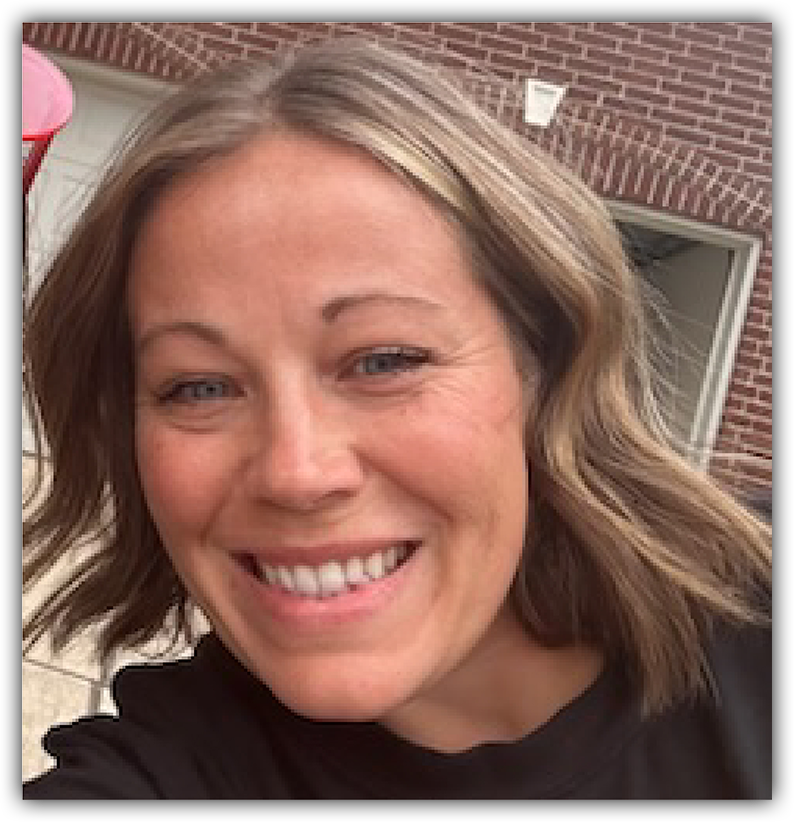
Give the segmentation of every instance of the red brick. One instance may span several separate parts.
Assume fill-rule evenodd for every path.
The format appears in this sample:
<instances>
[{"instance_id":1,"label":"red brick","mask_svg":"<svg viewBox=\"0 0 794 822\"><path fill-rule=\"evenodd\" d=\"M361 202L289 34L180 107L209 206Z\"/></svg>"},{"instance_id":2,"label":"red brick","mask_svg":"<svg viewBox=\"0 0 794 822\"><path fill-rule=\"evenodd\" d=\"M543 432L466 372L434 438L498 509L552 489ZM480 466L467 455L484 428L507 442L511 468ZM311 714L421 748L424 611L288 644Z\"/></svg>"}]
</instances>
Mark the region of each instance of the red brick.
<instances>
[{"instance_id":1,"label":"red brick","mask_svg":"<svg viewBox=\"0 0 794 822\"><path fill-rule=\"evenodd\" d=\"M535 22L534 27L535 31L556 37L570 39L573 33L573 29L571 25L567 23L547 22Z\"/></svg>"},{"instance_id":2,"label":"red brick","mask_svg":"<svg viewBox=\"0 0 794 822\"><path fill-rule=\"evenodd\" d=\"M635 27L629 24L618 22L594 22L594 30L620 39L635 41L639 40L639 30Z\"/></svg>"},{"instance_id":3,"label":"red brick","mask_svg":"<svg viewBox=\"0 0 794 822\"><path fill-rule=\"evenodd\" d=\"M717 75L726 79L740 82L750 86L760 87L763 79L765 75L756 71L752 71L731 66L718 65L716 68Z\"/></svg>"},{"instance_id":4,"label":"red brick","mask_svg":"<svg viewBox=\"0 0 794 822\"><path fill-rule=\"evenodd\" d=\"M597 103L600 98L606 99L606 95L576 86L571 86L568 90L565 96L565 100L577 101L583 103ZM544 80L548 80L554 83L573 83L574 73L557 69L540 67L538 76Z\"/></svg>"},{"instance_id":5,"label":"red brick","mask_svg":"<svg viewBox=\"0 0 794 822\"><path fill-rule=\"evenodd\" d=\"M613 69L612 76L617 80L642 86L659 91L659 78L651 74L633 70Z\"/></svg>"},{"instance_id":6,"label":"red brick","mask_svg":"<svg viewBox=\"0 0 794 822\"><path fill-rule=\"evenodd\" d=\"M523 57L499 53L493 53L491 57L491 64L515 69L525 74L529 73L528 69L531 65L531 60L535 55L530 55ZM559 63L562 64L562 59L560 56ZM543 54L544 58L548 56Z\"/></svg>"},{"instance_id":7,"label":"red brick","mask_svg":"<svg viewBox=\"0 0 794 822\"><path fill-rule=\"evenodd\" d=\"M755 108L754 101L749 98L738 97L731 95L709 92L708 97L709 101L713 103L730 109L734 109L751 114L755 112Z\"/></svg>"},{"instance_id":8,"label":"red brick","mask_svg":"<svg viewBox=\"0 0 794 822\"><path fill-rule=\"evenodd\" d=\"M691 71L699 74L706 75L713 74L714 65L711 60L706 60L685 55L677 54L671 64L681 71Z\"/></svg>"},{"instance_id":9,"label":"red brick","mask_svg":"<svg viewBox=\"0 0 794 822\"><path fill-rule=\"evenodd\" d=\"M438 36L443 37L451 41L463 42L472 45L476 44L476 33L469 29L453 23L440 23L435 23L433 32Z\"/></svg>"},{"instance_id":10,"label":"red brick","mask_svg":"<svg viewBox=\"0 0 794 822\"><path fill-rule=\"evenodd\" d=\"M668 80L661 80L661 89L672 94L690 99L705 101L707 96L706 90L692 84L679 82Z\"/></svg>"},{"instance_id":11,"label":"red brick","mask_svg":"<svg viewBox=\"0 0 794 822\"><path fill-rule=\"evenodd\" d=\"M711 89L718 92L727 92L728 88L728 80L717 78L700 72L690 71L681 71L680 80L684 83Z\"/></svg>"},{"instance_id":12,"label":"red brick","mask_svg":"<svg viewBox=\"0 0 794 822\"><path fill-rule=\"evenodd\" d=\"M762 132L767 132L771 130L771 123L768 119L759 116L736 112L731 112L728 116L728 121L751 130L756 130ZM760 138L761 134L754 134L752 139ZM765 141L762 145L768 145Z\"/></svg>"},{"instance_id":13,"label":"red brick","mask_svg":"<svg viewBox=\"0 0 794 822\"><path fill-rule=\"evenodd\" d=\"M670 125L665 128L665 133L673 138L697 145L708 146L712 143L709 135L695 129L683 127L676 125Z\"/></svg>"},{"instance_id":14,"label":"red brick","mask_svg":"<svg viewBox=\"0 0 794 822\"><path fill-rule=\"evenodd\" d=\"M205 48L214 51L218 51L241 57L245 49L238 43L216 37L204 36L202 39L202 43Z\"/></svg>"},{"instance_id":15,"label":"red brick","mask_svg":"<svg viewBox=\"0 0 794 822\"><path fill-rule=\"evenodd\" d=\"M772 412L770 408L766 415L767 419L760 418L751 418L746 421L750 430L760 432L772 436L773 434Z\"/></svg>"},{"instance_id":16,"label":"red brick","mask_svg":"<svg viewBox=\"0 0 794 822\"><path fill-rule=\"evenodd\" d=\"M666 52L683 53L686 48L686 44L675 37L643 31L640 38L641 43L648 44L664 50Z\"/></svg>"},{"instance_id":17,"label":"red brick","mask_svg":"<svg viewBox=\"0 0 794 822\"><path fill-rule=\"evenodd\" d=\"M495 34L501 30L502 23L457 23L456 25L465 27L481 34ZM392 23L393 26L407 26L415 29L418 31L427 31L426 27L433 27L434 23ZM526 26L521 26L522 30L526 30Z\"/></svg>"},{"instance_id":18,"label":"red brick","mask_svg":"<svg viewBox=\"0 0 794 822\"><path fill-rule=\"evenodd\" d=\"M620 44L620 51L629 55L654 62L664 62L667 55L665 51L645 43L637 43L622 41Z\"/></svg>"},{"instance_id":19,"label":"red brick","mask_svg":"<svg viewBox=\"0 0 794 822\"><path fill-rule=\"evenodd\" d=\"M564 55L571 55L579 57L584 54L584 46L581 44L551 36L546 37L546 48L554 52L560 53Z\"/></svg>"},{"instance_id":20,"label":"red brick","mask_svg":"<svg viewBox=\"0 0 794 822\"><path fill-rule=\"evenodd\" d=\"M499 23L499 31L498 38L506 40L514 40L519 43L525 43L531 46L539 46L543 44L543 35L533 31L532 26L525 23ZM475 26L479 26L484 24L478 23L469 23L468 25Z\"/></svg>"},{"instance_id":21,"label":"red brick","mask_svg":"<svg viewBox=\"0 0 794 822\"><path fill-rule=\"evenodd\" d=\"M762 149L762 158L763 161L765 153L763 149L772 149L773 145L773 138L771 134L761 133L751 130L746 130L744 138L748 143L758 146Z\"/></svg>"},{"instance_id":22,"label":"red brick","mask_svg":"<svg viewBox=\"0 0 794 822\"><path fill-rule=\"evenodd\" d=\"M663 123L672 123L693 129L697 127L698 123L698 119L692 115L688 115L675 109L654 107L651 111L652 116L657 118Z\"/></svg>"},{"instance_id":23,"label":"red brick","mask_svg":"<svg viewBox=\"0 0 794 822\"><path fill-rule=\"evenodd\" d=\"M486 49L476 46L470 46L458 43L449 45L450 49L476 62L485 63L488 53Z\"/></svg>"},{"instance_id":24,"label":"red brick","mask_svg":"<svg viewBox=\"0 0 794 822\"><path fill-rule=\"evenodd\" d=\"M742 127L730 125L731 124L715 121L702 121L701 128L711 134L724 137L740 140L744 138L745 131Z\"/></svg>"},{"instance_id":25,"label":"red brick","mask_svg":"<svg viewBox=\"0 0 794 822\"><path fill-rule=\"evenodd\" d=\"M680 39L699 44L714 47L719 47L722 39L718 34L701 29L696 28L697 24L689 23L675 23L675 36Z\"/></svg>"},{"instance_id":26,"label":"red brick","mask_svg":"<svg viewBox=\"0 0 794 822\"><path fill-rule=\"evenodd\" d=\"M651 32L659 34L672 35L674 31L673 23L669 22L633 22L630 24L643 32Z\"/></svg>"},{"instance_id":27,"label":"red brick","mask_svg":"<svg viewBox=\"0 0 794 822\"><path fill-rule=\"evenodd\" d=\"M738 24L730 22L698 22L693 24L700 30L707 31L722 35L728 37L737 37L740 29Z\"/></svg>"},{"instance_id":28,"label":"red brick","mask_svg":"<svg viewBox=\"0 0 794 822\"><path fill-rule=\"evenodd\" d=\"M753 74L764 76L771 76L772 68L771 64L765 60L760 60L745 56L737 55L734 60L735 66L745 70Z\"/></svg>"},{"instance_id":29,"label":"red brick","mask_svg":"<svg viewBox=\"0 0 794 822\"><path fill-rule=\"evenodd\" d=\"M767 328L751 324L745 324L742 333L742 335L750 339L761 340L765 340L769 339L771 333L769 328Z\"/></svg>"},{"instance_id":30,"label":"red brick","mask_svg":"<svg viewBox=\"0 0 794 822\"><path fill-rule=\"evenodd\" d=\"M626 55L592 46L588 46L585 53L586 58L602 64L607 67L614 67L627 68L631 65L632 59Z\"/></svg>"},{"instance_id":31,"label":"red brick","mask_svg":"<svg viewBox=\"0 0 794 822\"><path fill-rule=\"evenodd\" d=\"M189 25L191 31L207 34L211 36L227 37L232 38L234 34L234 29L227 24L218 22L191 22Z\"/></svg>"},{"instance_id":32,"label":"red brick","mask_svg":"<svg viewBox=\"0 0 794 822\"><path fill-rule=\"evenodd\" d=\"M678 78L679 74L678 69L655 61L649 61L634 57L631 62L632 67L639 72L651 75L658 78L666 78L673 79Z\"/></svg>"},{"instance_id":33,"label":"red brick","mask_svg":"<svg viewBox=\"0 0 794 822\"><path fill-rule=\"evenodd\" d=\"M772 178L772 157L770 152L769 158L765 157L766 162L761 163L745 162L744 165L744 170L752 174L756 174L760 177Z\"/></svg>"},{"instance_id":34,"label":"red brick","mask_svg":"<svg viewBox=\"0 0 794 822\"><path fill-rule=\"evenodd\" d=\"M635 115L639 117L647 117L651 107L648 104L634 100L629 100L623 97L617 97L610 95L604 95L603 100L603 105L608 108L620 112L624 112Z\"/></svg>"},{"instance_id":35,"label":"red brick","mask_svg":"<svg viewBox=\"0 0 794 822\"><path fill-rule=\"evenodd\" d=\"M237 35L238 42L257 48L273 51L279 48L281 43L278 39L259 34L252 34L240 31Z\"/></svg>"},{"instance_id":36,"label":"red brick","mask_svg":"<svg viewBox=\"0 0 794 822\"><path fill-rule=\"evenodd\" d=\"M770 54L773 46L773 33L771 23L767 30L761 30L745 25L742 29L739 36L742 41L768 47Z\"/></svg>"},{"instance_id":37,"label":"red brick","mask_svg":"<svg viewBox=\"0 0 794 822\"><path fill-rule=\"evenodd\" d=\"M637 99L652 104L663 107L671 105L671 99L670 95L652 91L632 84L626 83L625 93L626 99Z\"/></svg>"},{"instance_id":38,"label":"red brick","mask_svg":"<svg viewBox=\"0 0 794 822\"><path fill-rule=\"evenodd\" d=\"M728 44L732 53L740 55L760 61L767 64L767 70L771 70L770 59L771 47L750 42L742 41L734 41Z\"/></svg>"},{"instance_id":39,"label":"red brick","mask_svg":"<svg viewBox=\"0 0 794 822\"><path fill-rule=\"evenodd\" d=\"M773 446L773 439L770 433L755 431L751 431L742 433L742 441L750 445L753 445L765 452L771 454Z\"/></svg>"},{"instance_id":40,"label":"red brick","mask_svg":"<svg viewBox=\"0 0 794 822\"><path fill-rule=\"evenodd\" d=\"M684 98L677 98L674 104L675 110L690 113L700 117L706 117L714 119L718 117L719 111L718 107L714 105L706 104ZM670 106L672 104L669 100L666 105Z\"/></svg>"},{"instance_id":41,"label":"red brick","mask_svg":"<svg viewBox=\"0 0 794 822\"><path fill-rule=\"evenodd\" d=\"M734 81L730 81L728 93L729 95L747 98L751 100L755 103L759 98L766 99L771 99L771 93L762 91L751 86Z\"/></svg>"},{"instance_id":42,"label":"red brick","mask_svg":"<svg viewBox=\"0 0 794 822\"><path fill-rule=\"evenodd\" d=\"M586 45L608 50L613 52L617 49L618 39L601 32L576 29L573 34L574 40L584 43Z\"/></svg>"},{"instance_id":43,"label":"red brick","mask_svg":"<svg viewBox=\"0 0 794 822\"><path fill-rule=\"evenodd\" d=\"M767 298L759 294L754 292L750 301L750 306L758 307L760 310L772 311L772 298ZM758 365L760 365L760 361L759 359Z\"/></svg>"},{"instance_id":44,"label":"red brick","mask_svg":"<svg viewBox=\"0 0 794 822\"><path fill-rule=\"evenodd\" d=\"M747 143L720 137L715 140L715 148L755 160L760 158L760 148L746 144Z\"/></svg>"},{"instance_id":45,"label":"red brick","mask_svg":"<svg viewBox=\"0 0 794 822\"><path fill-rule=\"evenodd\" d=\"M687 44L688 51L686 52L691 56L706 61L710 63L731 65L732 60L732 56L730 52L724 49L719 49L693 44Z\"/></svg>"},{"instance_id":46,"label":"red brick","mask_svg":"<svg viewBox=\"0 0 794 822\"><path fill-rule=\"evenodd\" d=\"M524 46L521 42L505 37L500 36L480 35L478 42L480 46L494 50L507 52L516 55L520 55L524 53Z\"/></svg>"}]
</instances>

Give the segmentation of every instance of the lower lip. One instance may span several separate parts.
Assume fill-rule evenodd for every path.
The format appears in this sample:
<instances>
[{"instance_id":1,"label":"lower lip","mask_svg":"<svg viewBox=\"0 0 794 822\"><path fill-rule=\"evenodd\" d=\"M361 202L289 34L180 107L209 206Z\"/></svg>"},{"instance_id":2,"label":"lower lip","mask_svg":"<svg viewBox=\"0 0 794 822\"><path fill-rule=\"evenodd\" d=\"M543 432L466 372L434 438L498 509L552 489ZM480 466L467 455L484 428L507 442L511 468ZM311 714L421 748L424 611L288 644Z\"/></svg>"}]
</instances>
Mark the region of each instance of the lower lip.
<instances>
[{"instance_id":1,"label":"lower lip","mask_svg":"<svg viewBox=\"0 0 794 822\"><path fill-rule=\"evenodd\" d=\"M407 583L421 548L419 544L398 568L382 578L371 582L363 586L350 589L335 595L319 598L300 595L260 580L250 571L239 564L237 566L246 579L248 589L256 599L258 605L266 610L271 617L280 622L288 623L294 628L322 629L332 625L366 619L378 613L392 601Z\"/></svg>"}]
</instances>

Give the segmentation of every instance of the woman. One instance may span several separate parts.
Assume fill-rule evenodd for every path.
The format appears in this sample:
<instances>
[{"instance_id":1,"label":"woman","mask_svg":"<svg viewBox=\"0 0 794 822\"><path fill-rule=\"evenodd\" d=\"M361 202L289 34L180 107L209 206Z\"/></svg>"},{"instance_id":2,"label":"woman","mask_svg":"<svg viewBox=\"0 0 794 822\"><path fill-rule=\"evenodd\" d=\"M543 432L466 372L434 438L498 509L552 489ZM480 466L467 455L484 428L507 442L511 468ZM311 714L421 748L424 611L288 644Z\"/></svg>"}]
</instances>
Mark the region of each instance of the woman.
<instances>
[{"instance_id":1,"label":"woman","mask_svg":"<svg viewBox=\"0 0 794 822\"><path fill-rule=\"evenodd\" d=\"M59 766L24 788L29 797L759 797L770 794L770 530L675 453L654 403L638 288L605 207L572 174L474 108L457 90L412 60L371 45L347 40L304 49L276 70L236 66L179 92L154 113L108 175L34 301L25 338L27 374L53 461L52 489L25 524L25 582L31 584L85 533L100 530L103 546L25 625L28 641L50 630L57 647L90 621L103 620L101 651L142 644L170 623L175 636L189 633L191 608L198 604L213 628L189 661L121 671L113 685L120 718L94 717L51 732L44 740Z\"/></svg>"}]
</instances>

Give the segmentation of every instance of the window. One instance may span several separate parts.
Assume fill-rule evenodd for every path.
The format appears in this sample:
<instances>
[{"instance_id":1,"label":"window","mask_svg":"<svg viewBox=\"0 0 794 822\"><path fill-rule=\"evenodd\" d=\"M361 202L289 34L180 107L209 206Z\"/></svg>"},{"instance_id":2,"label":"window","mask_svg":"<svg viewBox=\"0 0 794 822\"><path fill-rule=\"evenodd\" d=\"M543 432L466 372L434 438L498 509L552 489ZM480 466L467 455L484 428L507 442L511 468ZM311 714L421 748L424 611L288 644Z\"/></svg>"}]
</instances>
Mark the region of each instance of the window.
<instances>
[{"instance_id":1,"label":"window","mask_svg":"<svg viewBox=\"0 0 794 822\"><path fill-rule=\"evenodd\" d=\"M660 370L666 384L663 399L670 410L673 429L692 449L692 459L705 468L716 437L761 248L761 240L731 230L706 225L624 203L610 202L608 206L623 237L625 247L639 273L660 297L662 317L654 315L653 328L661 344L653 353L654 365Z\"/></svg>"}]
</instances>

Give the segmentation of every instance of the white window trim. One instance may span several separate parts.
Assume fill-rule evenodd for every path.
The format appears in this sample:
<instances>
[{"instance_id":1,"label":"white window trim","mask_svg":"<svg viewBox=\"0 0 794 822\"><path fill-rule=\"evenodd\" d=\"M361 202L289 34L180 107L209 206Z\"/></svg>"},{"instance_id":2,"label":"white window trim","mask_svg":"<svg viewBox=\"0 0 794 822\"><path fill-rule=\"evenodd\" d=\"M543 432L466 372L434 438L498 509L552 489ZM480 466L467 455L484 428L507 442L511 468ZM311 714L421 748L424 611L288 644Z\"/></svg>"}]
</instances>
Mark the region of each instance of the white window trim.
<instances>
[{"instance_id":1,"label":"white window trim","mask_svg":"<svg viewBox=\"0 0 794 822\"><path fill-rule=\"evenodd\" d=\"M716 442L725 402L762 248L762 239L722 227L705 224L620 201L608 200L606 204L614 219L623 222L633 222L659 231L721 246L734 252L722 302L715 328L714 339L709 355L689 437L693 461L703 469L707 468Z\"/></svg>"}]
</instances>

